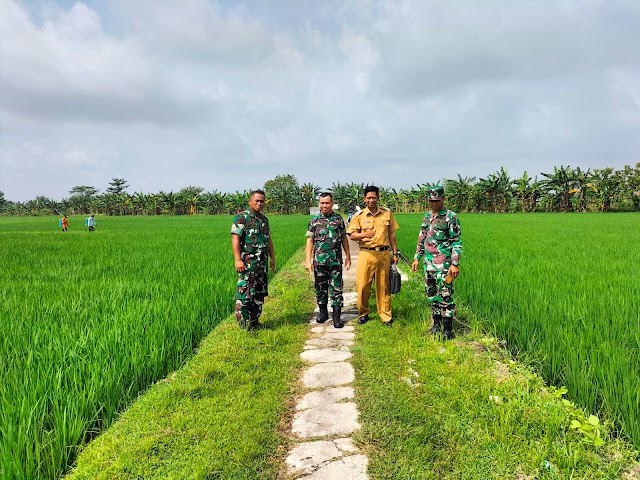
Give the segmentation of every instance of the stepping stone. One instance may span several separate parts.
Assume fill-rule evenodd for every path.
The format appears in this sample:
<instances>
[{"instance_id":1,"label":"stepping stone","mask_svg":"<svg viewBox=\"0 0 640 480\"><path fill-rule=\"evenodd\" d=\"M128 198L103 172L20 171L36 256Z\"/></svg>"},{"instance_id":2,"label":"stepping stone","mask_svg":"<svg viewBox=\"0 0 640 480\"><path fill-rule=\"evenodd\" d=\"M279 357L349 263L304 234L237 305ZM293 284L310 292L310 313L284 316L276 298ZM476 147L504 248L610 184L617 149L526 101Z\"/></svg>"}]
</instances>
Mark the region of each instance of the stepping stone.
<instances>
[{"instance_id":1,"label":"stepping stone","mask_svg":"<svg viewBox=\"0 0 640 480\"><path fill-rule=\"evenodd\" d=\"M336 445L342 452L353 453L357 452L358 448L354 444L352 438L348 437L349 438L338 438L333 441Z\"/></svg>"},{"instance_id":2,"label":"stepping stone","mask_svg":"<svg viewBox=\"0 0 640 480\"><path fill-rule=\"evenodd\" d=\"M332 462L322 467L312 474L299 478L309 480L334 480L338 479L347 480L368 480L367 471L368 458L364 455L353 455Z\"/></svg>"},{"instance_id":3,"label":"stepping stone","mask_svg":"<svg viewBox=\"0 0 640 480\"><path fill-rule=\"evenodd\" d=\"M331 325L327 326L325 330L325 332L352 332L354 331L354 327L349 325L345 325L345 326L339 329L334 328L332 323Z\"/></svg>"},{"instance_id":4,"label":"stepping stone","mask_svg":"<svg viewBox=\"0 0 640 480\"><path fill-rule=\"evenodd\" d=\"M354 370L351 363L341 362L335 363L327 363L317 364L305 370L303 374L303 383L306 388L317 388L339 386L345 385L354 381Z\"/></svg>"},{"instance_id":5,"label":"stepping stone","mask_svg":"<svg viewBox=\"0 0 640 480\"><path fill-rule=\"evenodd\" d=\"M306 345L321 347L329 348L330 347L340 347L344 346L348 347L353 345L353 340L330 339L322 338L314 338L307 340Z\"/></svg>"},{"instance_id":6,"label":"stepping stone","mask_svg":"<svg viewBox=\"0 0 640 480\"><path fill-rule=\"evenodd\" d=\"M296 413L292 425L292 432L303 438L319 437L350 434L361 427L357 420L358 412L355 403L349 402L347 403L335 403L325 404Z\"/></svg>"},{"instance_id":7,"label":"stepping stone","mask_svg":"<svg viewBox=\"0 0 640 480\"><path fill-rule=\"evenodd\" d=\"M338 340L354 340L355 338L355 333L347 332L335 332L337 333L330 332L326 332L321 338L327 339Z\"/></svg>"},{"instance_id":8,"label":"stepping stone","mask_svg":"<svg viewBox=\"0 0 640 480\"><path fill-rule=\"evenodd\" d=\"M318 441L302 443L292 449L286 460L290 472L295 473L300 473L309 474L314 472L321 466L330 460L342 456L342 452L333 441Z\"/></svg>"},{"instance_id":9,"label":"stepping stone","mask_svg":"<svg viewBox=\"0 0 640 480\"><path fill-rule=\"evenodd\" d=\"M311 332L316 333L324 333L325 327L323 326L319 326L311 328Z\"/></svg>"},{"instance_id":10,"label":"stepping stone","mask_svg":"<svg viewBox=\"0 0 640 480\"><path fill-rule=\"evenodd\" d=\"M300 356L303 360L309 361L315 363L342 362L352 357L351 352L328 348L324 348L322 349L308 350L301 353Z\"/></svg>"},{"instance_id":11,"label":"stepping stone","mask_svg":"<svg viewBox=\"0 0 640 480\"><path fill-rule=\"evenodd\" d=\"M296 410L298 411L316 407L325 404L334 403L345 399L354 397L354 391L352 387L338 387L336 388L330 388L319 391L318 390L307 393L296 405Z\"/></svg>"}]
</instances>

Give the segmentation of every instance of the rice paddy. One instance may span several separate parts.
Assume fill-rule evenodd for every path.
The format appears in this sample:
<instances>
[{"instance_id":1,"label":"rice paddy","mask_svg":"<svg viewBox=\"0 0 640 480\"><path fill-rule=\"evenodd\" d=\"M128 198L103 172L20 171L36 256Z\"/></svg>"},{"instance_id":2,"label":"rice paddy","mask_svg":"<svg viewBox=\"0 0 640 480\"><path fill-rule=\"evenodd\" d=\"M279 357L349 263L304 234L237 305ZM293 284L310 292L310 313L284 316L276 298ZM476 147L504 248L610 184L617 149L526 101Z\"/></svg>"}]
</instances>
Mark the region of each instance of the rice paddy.
<instances>
[{"instance_id":1,"label":"rice paddy","mask_svg":"<svg viewBox=\"0 0 640 480\"><path fill-rule=\"evenodd\" d=\"M231 217L99 217L97 231L88 233L83 227L83 218L71 218L70 232L62 233L57 227L57 218L0 218L0 256L4 261L0 284L0 478L57 478L74 458L80 445L107 426L146 387L182 365L205 336L233 311L235 278L229 235ZM289 234L291 225L303 232L308 218L301 216L271 218L277 260L280 266L304 244L304 232L296 242Z\"/></svg>"},{"instance_id":2,"label":"rice paddy","mask_svg":"<svg viewBox=\"0 0 640 480\"><path fill-rule=\"evenodd\" d=\"M640 446L640 268L640 216L632 212L608 215L596 214L461 214L463 246L461 273L456 286L456 298L483 320L483 326L506 340L512 350L537 367L551 384L567 386L570 397L590 411L608 413L636 446ZM399 215L399 243L403 252L414 253L421 215Z\"/></svg>"}]
</instances>

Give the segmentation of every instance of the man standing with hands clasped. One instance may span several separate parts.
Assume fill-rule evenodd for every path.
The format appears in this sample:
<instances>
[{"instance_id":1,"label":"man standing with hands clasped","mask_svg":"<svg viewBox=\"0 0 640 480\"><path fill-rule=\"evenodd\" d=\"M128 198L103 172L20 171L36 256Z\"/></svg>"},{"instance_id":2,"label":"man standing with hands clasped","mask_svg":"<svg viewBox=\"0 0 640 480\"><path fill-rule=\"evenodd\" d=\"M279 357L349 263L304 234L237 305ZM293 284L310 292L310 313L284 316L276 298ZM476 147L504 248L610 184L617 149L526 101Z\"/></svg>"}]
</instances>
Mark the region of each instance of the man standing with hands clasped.
<instances>
[{"instance_id":1,"label":"man standing with hands clasped","mask_svg":"<svg viewBox=\"0 0 640 480\"><path fill-rule=\"evenodd\" d=\"M356 288L358 295L359 324L365 324L369 319L369 300L371 292L371 286L375 278L376 300L379 317L385 325L391 326L393 322L389 284L389 277L391 261L398 262L395 232L399 227L389 209L378 207L379 189L374 186L367 186L365 190L364 201L367 207L354 215L347 229L347 233L351 239L358 242L360 248L356 270Z\"/></svg>"},{"instance_id":2,"label":"man standing with hands clasped","mask_svg":"<svg viewBox=\"0 0 640 480\"><path fill-rule=\"evenodd\" d=\"M249 198L249 209L237 214L234 218L231 230L232 248L235 259L235 268L238 275L236 290L236 319L241 328L245 328L249 331L265 328L259 321L265 296L268 296L268 263L273 272L276 268L276 260L267 217L262 212L265 205L265 193L261 190L253 190Z\"/></svg>"},{"instance_id":3,"label":"man standing with hands clasped","mask_svg":"<svg viewBox=\"0 0 640 480\"><path fill-rule=\"evenodd\" d=\"M349 245L345 230L345 225L341 216L333 211L333 194L326 192L319 195L319 215L312 217L308 224L306 250L306 269L309 273L313 272L315 292L319 310L317 322L322 323L328 320L328 299L331 298L333 327L341 328L345 325L341 320L341 311L343 304L342 255L342 248L345 253L345 266L348 271L351 265Z\"/></svg>"},{"instance_id":4,"label":"man standing with hands clasped","mask_svg":"<svg viewBox=\"0 0 640 480\"><path fill-rule=\"evenodd\" d=\"M421 258L424 257L424 275L427 298L431 306L434 324L428 333L436 334L442 331L443 339L452 339L455 335L452 328L456 307L453 297L453 281L459 274L459 262L462 249L460 223L456 213L444 208L444 187L437 185L429 187L428 194L431 211L424 214L411 271L416 272Z\"/></svg>"}]
</instances>

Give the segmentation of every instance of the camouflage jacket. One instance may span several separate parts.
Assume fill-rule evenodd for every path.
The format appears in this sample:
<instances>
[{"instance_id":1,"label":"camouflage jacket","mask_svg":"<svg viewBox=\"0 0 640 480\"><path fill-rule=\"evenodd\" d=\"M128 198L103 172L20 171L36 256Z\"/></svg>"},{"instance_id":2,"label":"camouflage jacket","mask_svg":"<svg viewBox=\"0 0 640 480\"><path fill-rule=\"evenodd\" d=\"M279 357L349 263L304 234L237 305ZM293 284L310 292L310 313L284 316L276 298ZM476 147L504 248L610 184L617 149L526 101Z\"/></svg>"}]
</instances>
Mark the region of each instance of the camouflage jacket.
<instances>
[{"instance_id":1,"label":"camouflage jacket","mask_svg":"<svg viewBox=\"0 0 640 480\"><path fill-rule=\"evenodd\" d=\"M247 210L237 214L234 218L230 233L240 236L240 253L248 271L254 270L256 266L260 265L266 268L268 262L269 250L270 229L267 217L261 213L256 213L251 210Z\"/></svg>"},{"instance_id":2,"label":"camouflage jacket","mask_svg":"<svg viewBox=\"0 0 640 480\"><path fill-rule=\"evenodd\" d=\"M322 214L312 217L308 225L306 236L313 240L313 264L316 266L338 266L342 264L342 243L346 229L345 224L341 216L334 212L326 216Z\"/></svg>"},{"instance_id":3,"label":"camouflage jacket","mask_svg":"<svg viewBox=\"0 0 640 480\"><path fill-rule=\"evenodd\" d=\"M419 260L424 256L426 262L437 264L451 264L458 265L462 249L460 222L455 212L443 208L437 215L433 216L431 212L427 212L423 217L420 233L418 239L416 251L414 259Z\"/></svg>"}]
</instances>

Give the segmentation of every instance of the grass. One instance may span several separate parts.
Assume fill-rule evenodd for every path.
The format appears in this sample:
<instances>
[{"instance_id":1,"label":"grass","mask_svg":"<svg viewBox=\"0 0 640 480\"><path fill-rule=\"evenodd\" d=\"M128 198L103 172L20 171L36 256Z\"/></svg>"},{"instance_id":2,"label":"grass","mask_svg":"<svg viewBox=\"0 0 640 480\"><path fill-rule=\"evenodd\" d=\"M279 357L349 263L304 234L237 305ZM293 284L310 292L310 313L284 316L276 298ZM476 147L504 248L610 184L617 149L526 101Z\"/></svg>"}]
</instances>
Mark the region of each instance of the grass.
<instances>
[{"instance_id":1,"label":"grass","mask_svg":"<svg viewBox=\"0 0 640 480\"><path fill-rule=\"evenodd\" d=\"M550 384L567 386L570 398L590 411L604 414L614 419L618 428L640 448L640 270L631 266L640 264L640 250L631 246L640 244L640 216L633 214L542 214L478 215L461 215L463 247L460 279L456 282L456 297L473 311L485 330L505 340L511 352L536 368ZM399 220L402 227L398 232L400 248L409 254L414 252L420 221L420 215L400 215Z\"/></svg>"},{"instance_id":2,"label":"grass","mask_svg":"<svg viewBox=\"0 0 640 480\"><path fill-rule=\"evenodd\" d=\"M598 431L605 444L598 448L586 442L583 434L569 427L581 410L562 398L562 392L547 388L541 377L514 361L498 340L485 335L479 330L469 330L454 341L445 342L424 334L430 324L421 281L415 278L404 283L401 293L393 298L395 325L391 330L374 321L358 329L354 362L356 373L356 395L361 414L362 430L356 434L357 442L370 459L369 474L371 479L557 479L561 478L600 479L619 478L633 469L638 454L610 430L610 425L600 425ZM462 307L459 316L463 322L477 326L479 320Z\"/></svg>"},{"instance_id":3,"label":"grass","mask_svg":"<svg viewBox=\"0 0 640 480\"><path fill-rule=\"evenodd\" d=\"M97 231L90 233L81 228L84 218L71 218L70 232L61 233L54 218L1 218L0 254L5 261L0 275L0 423L0 478L57 478L75 457L80 445L107 427L126 406L150 385L182 365L202 339L234 310L235 277L229 237L231 217L99 217ZM300 233L299 242L292 241L290 229L305 231L306 216L271 218L277 259L283 264L304 242L304 234Z\"/></svg>"},{"instance_id":4,"label":"grass","mask_svg":"<svg viewBox=\"0 0 640 480\"><path fill-rule=\"evenodd\" d=\"M1 250L9 260L5 275L15 272L16 283L0 282L8 302L1 307L2 348L7 348L23 335L35 344L49 337L46 350L22 347L24 361L42 365L48 382L71 388L48 404L64 420L63 407L91 395L73 386L92 385L96 393L111 371L119 373L123 364L149 378L141 388L114 381L119 405L103 403L86 418L101 429L115 418L115 423L83 449L69 478L175 478L230 479L279 478L289 438L279 432L289 415L308 319L313 308L312 284L303 268L301 250L284 267L283 258L303 244L307 217L271 217L280 269L272 283L262 319L274 329L249 335L237 328L231 315L234 276L232 268L213 270L216 264L232 261L228 240L229 218L221 218L218 230L215 217L157 217L153 219L98 219L97 236L78 229L64 235L37 219L3 219ZM354 356L357 398L363 427L356 440L371 460L369 471L371 479L488 478L633 478L638 475L637 453L617 437L610 421L620 425L619 417L607 409L586 411L600 414L598 425L589 424L589 414L562 398L563 391L548 387L533 371L511 360L512 352L547 375L546 364L588 379L603 365L602 352L619 355L633 353L633 325L620 322L610 325L611 339L628 339L620 345L608 344L601 328L571 338L578 324L572 314L584 308L592 325L599 325L596 311L584 306L590 288L601 286L605 273L592 280L579 273L591 257L570 253L571 268L559 274L571 287L549 280L545 260L555 267L547 248L565 252L567 243L588 253L589 216L463 216L464 254L456 292L462 304L458 318L470 328L464 337L444 344L424 335L429 316L422 284L416 279L404 283L402 292L394 298L395 325L391 330L374 321L358 328ZM79 444L64 444L56 436L79 433L63 421L56 423L4 423L2 442L10 428L37 433L41 457L73 456ZM155 336L176 332L180 339L174 367L163 360L175 342L167 335L167 346L158 349L136 326L138 317L149 327L160 317ZM621 315L636 304L629 296L637 286L633 272L616 284L623 299L612 307L602 298L595 304ZM409 257L415 246L420 216L400 215L399 246ZM95 367L91 346L102 340L111 347L101 353L108 360L121 356L133 339L141 340L121 364ZM42 360L45 351L80 359L76 364L87 368L69 377L55 362ZM3 386L20 377L26 391L39 398L39 381L15 368L9 373L4 362ZM211 298L206 295L216 283L230 292L210 325ZM587 369L573 368L585 345L598 353ZM0 471L2 478L55 478L16 470ZM94 304L91 295L104 291L127 300ZM97 310L106 322L90 322L84 330L73 330ZM187 318L206 340L172 323ZM611 248L623 263L635 254L614 244ZM598 383L580 384L604 405ZM619 241L634 240L635 229L616 229ZM633 391L612 381L607 388L633 398ZM14 450L2 447L3 465L11 465ZM22 306L30 313L20 322L9 323ZM64 309L78 316L75 323L58 319ZM558 234L558 221L567 218L568 237ZM508 348L485 331L504 333ZM110 328L122 314L127 328ZM19 412L20 403L10 412L3 397L3 415ZM220 254L214 254L215 236L222 238ZM72 348L60 338L75 332ZM632 220L616 214L605 218L616 218L616 225ZM164 366L159 373L148 373L155 361ZM600 379L616 380L605 367ZM545 300L542 321L537 308L540 299ZM594 431L605 445L593 446ZM575 388L569 387L569 397L578 402ZM606 273L609 263L601 261L597 266ZM123 414L118 413L145 389ZM617 381L630 379L627 369ZM90 436L97 435L97 427L88 430ZM621 357L632 366L635 358ZM35 284L34 293L23 286ZM538 242L529 241L533 230ZM554 332L553 325L567 326Z\"/></svg>"},{"instance_id":5,"label":"grass","mask_svg":"<svg viewBox=\"0 0 640 480\"><path fill-rule=\"evenodd\" d=\"M261 320L272 329L248 334L238 328L233 318L227 319L203 341L195 357L182 369L160 382L131 406L110 429L91 443L81 454L69 479L105 479L128 478L163 479L244 479L275 478L279 468L280 440L278 429L282 417L286 415L290 388L301 362L298 355L306 337L306 322L313 309L311 284L303 267L303 254L299 251L271 287L275 293L265 304Z\"/></svg>"}]
</instances>

